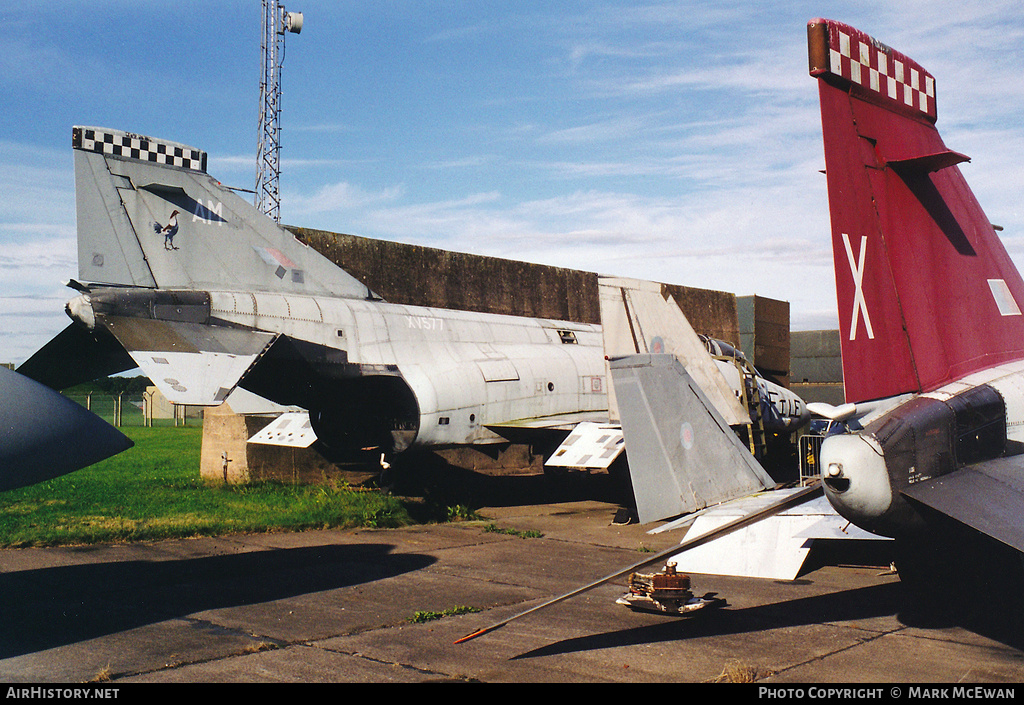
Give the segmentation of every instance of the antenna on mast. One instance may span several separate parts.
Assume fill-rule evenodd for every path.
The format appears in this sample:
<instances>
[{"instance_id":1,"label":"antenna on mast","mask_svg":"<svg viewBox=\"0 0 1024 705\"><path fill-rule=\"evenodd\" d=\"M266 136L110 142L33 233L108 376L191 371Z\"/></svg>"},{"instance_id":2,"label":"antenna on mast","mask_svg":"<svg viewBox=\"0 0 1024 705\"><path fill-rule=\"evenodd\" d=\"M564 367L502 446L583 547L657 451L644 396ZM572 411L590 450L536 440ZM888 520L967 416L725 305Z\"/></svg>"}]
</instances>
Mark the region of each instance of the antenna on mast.
<instances>
[{"instance_id":1,"label":"antenna on mast","mask_svg":"<svg viewBox=\"0 0 1024 705\"><path fill-rule=\"evenodd\" d=\"M276 221L280 222L279 164L280 141L281 68L284 54L286 32L301 33L303 18L301 13L287 12L278 0L263 0L263 31L261 44L263 59L263 73L260 84L260 119L255 202L256 207Z\"/></svg>"}]
</instances>

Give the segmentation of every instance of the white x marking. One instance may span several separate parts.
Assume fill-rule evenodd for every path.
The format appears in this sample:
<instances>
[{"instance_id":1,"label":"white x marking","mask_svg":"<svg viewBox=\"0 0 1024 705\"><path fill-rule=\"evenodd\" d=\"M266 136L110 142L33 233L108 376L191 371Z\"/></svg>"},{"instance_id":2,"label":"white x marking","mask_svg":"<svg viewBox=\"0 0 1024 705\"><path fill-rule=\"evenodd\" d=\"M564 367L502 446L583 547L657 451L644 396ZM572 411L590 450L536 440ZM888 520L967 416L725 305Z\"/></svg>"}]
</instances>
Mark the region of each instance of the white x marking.
<instances>
[{"instance_id":1,"label":"white x marking","mask_svg":"<svg viewBox=\"0 0 1024 705\"><path fill-rule=\"evenodd\" d=\"M855 259L849 237L845 232L842 235L855 287L850 335L851 342L856 339L859 314L862 310L867 333L869 339L873 339L873 332L862 288L862 283L865 265L866 247L867 236L862 236L860 245L859 256Z\"/></svg>"}]
</instances>

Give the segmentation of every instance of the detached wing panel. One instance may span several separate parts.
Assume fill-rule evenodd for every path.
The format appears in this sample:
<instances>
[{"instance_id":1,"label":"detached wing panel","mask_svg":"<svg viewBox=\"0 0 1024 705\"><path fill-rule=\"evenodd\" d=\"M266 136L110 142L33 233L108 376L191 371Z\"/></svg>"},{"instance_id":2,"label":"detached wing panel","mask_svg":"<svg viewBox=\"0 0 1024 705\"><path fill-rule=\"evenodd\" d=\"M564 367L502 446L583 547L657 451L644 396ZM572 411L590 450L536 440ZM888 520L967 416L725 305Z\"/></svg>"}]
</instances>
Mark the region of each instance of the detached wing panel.
<instances>
[{"instance_id":1,"label":"detached wing panel","mask_svg":"<svg viewBox=\"0 0 1024 705\"><path fill-rule=\"evenodd\" d=\"M103 323L125 348L136 363L172 403L205 406L219 405L236 386L276 337L276 334L189 323L113 316L104 318Z\"/></svg>"},{"instance_id":2,"label":"detached wing panel","mask_svg":"<svg viewBox=\"0 0 1024 705\"><path fill-rule=\"evenodd\" d=\"M1020 551L1024 551L1024 456L1019 455L978 463L928 481L912 485L903 491L904 495Z\"/></svg>"}]
</instances>

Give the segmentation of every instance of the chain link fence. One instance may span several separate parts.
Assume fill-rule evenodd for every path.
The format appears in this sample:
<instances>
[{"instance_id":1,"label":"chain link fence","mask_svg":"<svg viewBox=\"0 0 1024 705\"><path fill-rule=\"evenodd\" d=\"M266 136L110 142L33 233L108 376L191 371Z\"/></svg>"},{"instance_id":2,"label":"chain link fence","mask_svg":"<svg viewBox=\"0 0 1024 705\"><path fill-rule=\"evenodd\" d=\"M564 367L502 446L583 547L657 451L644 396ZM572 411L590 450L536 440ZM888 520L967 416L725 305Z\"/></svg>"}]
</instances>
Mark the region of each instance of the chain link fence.
<instances>
[{"instance_id":1,"label":"chain link fence","mask_svg":"<svg viewBox=\"0 0 1024 705\"><path fill-rule=\"evenodd\" d=\"M113 395L96 392L85 395L66 395L70 399L78 403L115 427L136 426L140 427L202 425L201 408L174 404L170 404L153 392L134 394L125 393Z\"/></svg>"}]
</instances>

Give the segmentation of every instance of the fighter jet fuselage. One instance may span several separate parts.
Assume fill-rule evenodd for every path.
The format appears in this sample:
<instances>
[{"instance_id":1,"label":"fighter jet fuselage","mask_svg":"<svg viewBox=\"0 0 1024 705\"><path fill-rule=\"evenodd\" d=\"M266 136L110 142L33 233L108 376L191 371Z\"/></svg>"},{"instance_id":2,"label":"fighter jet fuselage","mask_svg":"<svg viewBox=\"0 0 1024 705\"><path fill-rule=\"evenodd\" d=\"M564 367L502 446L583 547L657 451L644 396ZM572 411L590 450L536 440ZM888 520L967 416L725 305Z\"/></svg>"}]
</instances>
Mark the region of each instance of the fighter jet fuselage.
<instances>
[{"instance_id":1,"label":"fighter jet fuselage","mask_svg":"<svg viewBox=\"0 0 1024 705\"><path fill-rule=\"evenodd\" d=\"M236 377L244 378L242 386L276 403L307 408L316 436L329 446L349 451L374 446L389 452L404 450L414 444L433 446L477 443L499 438L486 427L515 420L604 411L607 407L599 326L389 304L384 302L286 293L148 289L100 287L71 300L68 313L84 327L103 326L113 334L173 401L211 404L225 399Z\"/></svg>"},{"instance_id":2,"label":"fighter jet fuselage","mask_svg":"<svg viewBox=\"0 0 1024 705\"><path fill-rule=\"evenodd\" d=\"M138 365L172 403L205 406L220 405L237 386L277 404L305 408L318 440L337 450L398 452L413 446L439 446L499 442L503 426L556 428L567 431L581 421L608 421L607 372L600 325L391 304L206 173L206 152L182 144L104 128L73 128L79 244L79 295L67 304L74 323L20 368L24 373L57 388ZM782 417L807 415L787 394L776 392L767 419L776 425ZM747 376L737 383L754 384Z\"/></svg>"}]
</instances>

